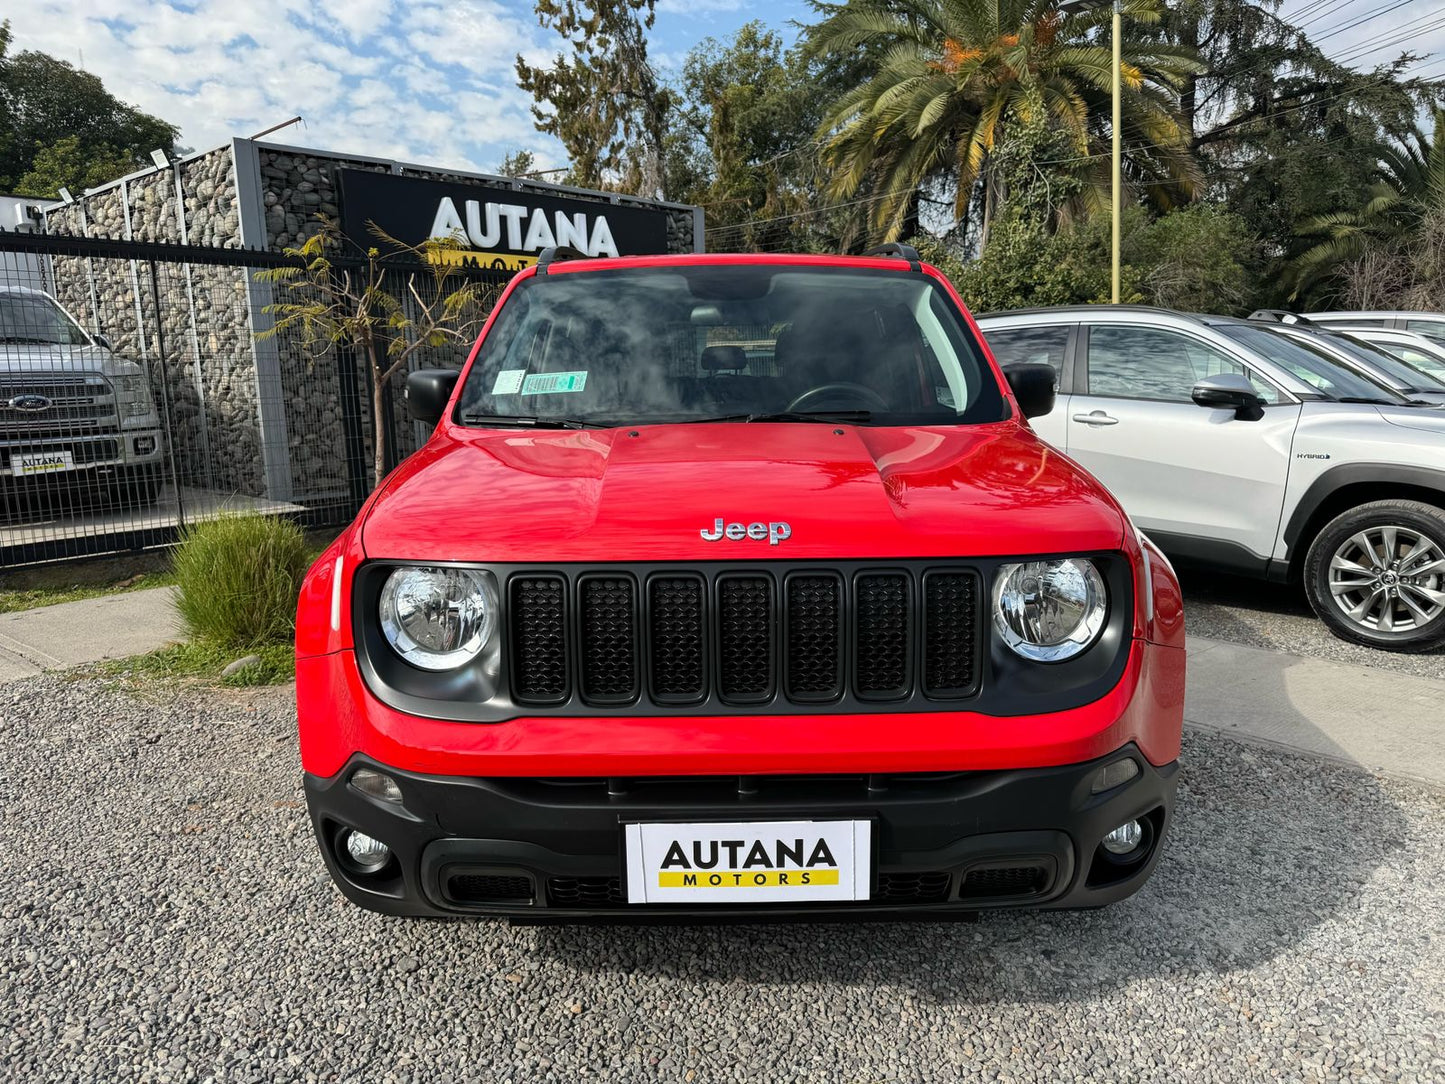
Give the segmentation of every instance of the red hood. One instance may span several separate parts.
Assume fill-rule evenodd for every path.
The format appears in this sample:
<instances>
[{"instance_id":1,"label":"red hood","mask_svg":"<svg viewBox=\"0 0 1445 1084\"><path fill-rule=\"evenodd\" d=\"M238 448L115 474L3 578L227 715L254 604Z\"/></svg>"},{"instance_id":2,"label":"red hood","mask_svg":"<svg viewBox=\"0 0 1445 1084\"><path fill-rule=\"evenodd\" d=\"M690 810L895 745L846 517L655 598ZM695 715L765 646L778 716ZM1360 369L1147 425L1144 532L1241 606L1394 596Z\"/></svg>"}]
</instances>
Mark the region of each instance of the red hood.
<instances>
[{"instance_id":1,"label":"red hood","mask_svg":"<svg viewBox=\"0 0 1445 1084\"><path fill-rule=\"evenodd\" d=\"M400 466L370 510L361 537L368 557L509 562L823 559L984 556L1114 549L1121 545L1124 519L1104 490L1064 456L1012 422L983 426L862 428L798 423L647 425L634 430L542 431L449 429ZM700 535L720 518L726 523L788 523L791 536L776 545L753 539L706 541Z\"/></svg>"}]
</instances>

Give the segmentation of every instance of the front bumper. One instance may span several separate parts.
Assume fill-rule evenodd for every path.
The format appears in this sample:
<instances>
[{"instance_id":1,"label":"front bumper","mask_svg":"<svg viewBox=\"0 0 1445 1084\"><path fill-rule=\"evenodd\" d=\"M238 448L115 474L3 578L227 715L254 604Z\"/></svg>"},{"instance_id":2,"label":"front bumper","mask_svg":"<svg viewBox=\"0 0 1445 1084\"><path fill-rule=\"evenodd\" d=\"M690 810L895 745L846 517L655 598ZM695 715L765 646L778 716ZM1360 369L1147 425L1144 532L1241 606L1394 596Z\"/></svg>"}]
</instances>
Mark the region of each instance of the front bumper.
<instances>
[{"instance_id":1,"label":"front bumper","mask_svg":"<svg viewBox=\"0 0 1445 1084\"><path fill-rule=\"evenodd\" d=\"M359 905L388 914L420 916L492 915L524 920L813 917L885 914L908 918L954 916L993 907L1079 908L1106 905L1134 893L1154 870L1172 815L1178 762L1156 767L1132 743L1100 759L1052 767L935 773L621 778L464 778L399 771L359 755L332 777L305 776L305 789L313 824L329 870L345 896ZM699 904L686 908L626 903L621 826L629 822L841 819L870 819L874 849L870 899L853 902L750 905ZM393 852L388 864L374 873L360 873L345 855L341 837L352 827L385 842ZM363 765L384 771L396 780L404 797L400 806L368 797L349 785L351 773ZM1135 818L1146 828L1138 853L1126 861L1112 859L1099 847L1104 834ZM1090 790L1102 766L1130 756L1141 770L1132 780L1099 795Z\"/></svg>"}]
</instances>

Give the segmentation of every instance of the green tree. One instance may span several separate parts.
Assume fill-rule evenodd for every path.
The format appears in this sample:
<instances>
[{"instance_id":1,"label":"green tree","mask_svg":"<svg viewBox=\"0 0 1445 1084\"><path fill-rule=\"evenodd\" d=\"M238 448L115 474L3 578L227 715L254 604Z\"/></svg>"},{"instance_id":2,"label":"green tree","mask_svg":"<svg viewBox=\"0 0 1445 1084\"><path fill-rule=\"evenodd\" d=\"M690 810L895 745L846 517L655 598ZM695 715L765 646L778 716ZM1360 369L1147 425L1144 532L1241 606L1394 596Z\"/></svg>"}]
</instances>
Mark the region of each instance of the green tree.
<instances>
[{"instance_id":1,"label":"green tree","mask_svg":"<svg viewBox=\"0 0 1445 1084\"><path fill-rule=\"evenodd\" d=\"M571 54L559 52L550 66L531 66L519 54L516 59L517 83L536 100L532 108L537 130L555 136L567 150L571 163L570 182L595 188L610 185L651 197L665 195L664 154L671 95L658 79L648 56L647 33L653 25L655 0L536 0L538 23L562 36Z\"/></svg>"},{"instance_id":2,"label":"green tree","mask_svg":"<svg viewBox=\"0 0 1445 1084\"><path fill-rule=\"evenodd\" d=\"M962 218L981 180L984 228L1009 196L992 160L1014 123L1032 124L1043 118L1067 137L1068 159L1038 164L1085 180L1078 193L1082 204L1099 203L1107 189L1112 56L1104 30L1110 19L1110 5L1092 0L1002 0L987 4L946 0L849 0L826 8L826 18L808 31L810 47L827 56L863 50L872 63L865 80L834 102L824 121L825 159L836 171L830 194L842 200L853 196L871 176L877 188L873 221L880 234L891 238L904 229L920 187L941 177L954 188L956 214ZM1195 177L1178 111L1178 89L1185 74L1198 68L1191 51L1144 34L1140 27L1159 21L1159 0L1121 0L1126 21L1123 130L1131 182L1163 206L1193 190Z\"/></svg>"},{"instance_id":3,"label":"green tree","mask_svg":"<svg viewBox=\"0 0 1445 1084\"><path fill-rule=\"evenodd\" d=\"M97 184L149 164L152 149L175 153L179 129L119 100L107 91L99 78L41 52L23 51L10 56L12 37L8 21L0 24L0 188L34 196L54 196L59 185L82 187Z\"/></svg>"},{"instance_id":4,"label":"green tree","mask_svg":"<svg viewBox=\"0 0 1445 1084\"><path fill-rule=\"evenodd\" d=\"M266 337L293 331L304 345L320 356L340 346L355 349L368 367L373 394L374 486L382 482L390 456L390 438L384 410L391 381L419 351L452 345L467 346L474 338L488 306L485 287L465 280L455 257L461 246L451 239L430 239L415 247L376 231L386 248L371 247L358 259L336 259L345 242L335 223L321 215L321 228L299 246L283 250L301 264L254 272L256 280L276 285L282 298L263 309L276 319Z\"/></svg>"},{"instance_id":5,"label":"green tree","mask_svg":"<svg viewBox=\"0 0 1445 1084\"><path fill-rule=\"evenodd\" d=\"M1315 217L1304 225L1300 233L1317 241L1290 265L1293 297L1308 291L1345 264L1356 264L1373 251L1384 251L1411 245L1432 216L1445 215L1445 108L1435 108L1432 132L1428 135L1414 124L1403 141L1380 149L1378 182L1369 189L1359 206Z\"/></svg>"},{"instance_id":6,"label":"green tree","mask_svg":"<svg viewBox=\"0 0 1445 1084\"><path fill-rule=\"evenodd\" d=\"M531 151L523 149L506 155L495 171L501 176L517 178L527 176L536 170L535 158Z\"/></svg>"}]
</instances>

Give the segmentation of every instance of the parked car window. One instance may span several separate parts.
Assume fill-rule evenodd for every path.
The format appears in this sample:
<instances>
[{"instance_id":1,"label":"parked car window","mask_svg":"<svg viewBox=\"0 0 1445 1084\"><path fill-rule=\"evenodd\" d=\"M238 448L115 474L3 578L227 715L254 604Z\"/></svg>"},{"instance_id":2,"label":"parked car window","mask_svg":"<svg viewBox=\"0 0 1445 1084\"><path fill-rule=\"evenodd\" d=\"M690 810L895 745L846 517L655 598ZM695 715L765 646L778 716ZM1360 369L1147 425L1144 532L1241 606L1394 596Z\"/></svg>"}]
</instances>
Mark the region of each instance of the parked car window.
<instances>
[{"instance_id":1,"label":"parked car window","mask_svg":"<svg viewBox=\"0 0 1445 1084\"><path fill-rule=\"evenodd\" d=\"M1203 378L1228 373L1243 374L1251 380L1264 402L1278 403L1281 397L1277 389L1248 370L1244 365L1225 353L1188 336L1161 329L1115 325L1101 325L1090 328L1088 351L1088 393L1099 396L1189 402L1194 385Z\"/></svg>"},{"instance_id":2,"label":"parked car window","mask_svg":"<svg viewBox=\"0 0 1445 1084\"><path fill-rule=\"evenodd\" d=\"M1413 368L1434 377L1445 383L1445 357L1428 353L1408 345L1377 344L1388 350Z\"/></svg>"},{"instance_id":3,"label":"parked car window","mask_svg":"<svg viewBox=\"0 0 1445 1084\"><path fill-rule=\"evenodd\" d=\"M88 339L84 332L69 318L63 310L46 296L36 294L0 293L0 341L71 345L88 345Z\"/></svg>"},{"instance_id":4,"label":"parked car window","mask_svg":"<svg viewBox=\"0 0 1445 1084\"><path fill-rule=\"evenodd\" d=\"M879 270L821 270L799 266L699 266L533 277L520 284L484 341L460 397L460 421L485 426L489 416L523 416L607 425L690 421L792 411L867 411L863 425L950 424L998 421L1008 412L997 381L985 367L981 348L958 310L930 278Z\"/></svg>"},{"instance_id":5,"label":"parked car window","mask_svg":"<svg viewBox=\"0 0 1445 1084\"><path fill-rule=\"evenodd\" d=\"M1060 377L1071 328L1067 323L1041 326L1005 328L986 331L985 337L1000 366L1029 363L1048 363Z\"/></svg>"},{"instance_id":6,"label":"parked car window","mask_svg":"<svg viewBox=\"0 0 1445 1084\"><path fill-rule=\"evenodd\" d=\"M1239 323L1219 325L1219 332L1251 349L1330 398L1385 399L1394 402L1404 402L1405 398L1384 384L1359 375L1323 350L1265 326Z\"/></svg>"},{"instance_id":7,"label":"parked car window","mask_svg":"<svg viewBox=\"0 0 1445 1084\"><path fill-rule=\"evenodd\" d=\"M1445 391L1445 385L1427 374L1420 372L1377 344L1339 335L1330 335L1330 346L1347 352L1368 364L1391 381L1394 386L1407 390L1437 392Z\"/></svg>"},{"instance_id":8,"label":"parked car window","mask_svg":"<svg viewBox=\"0 0 1445 1084\"><path fill-rule=\"evenodd\" d=\"M1332 325L1347 325L1359 327L1371 327L1384 328L1389 322L1383 318L1370 318L1356 317L1346 314L1330 316L1313 316L1307 317L1311 322L1327 326Z\"/></svg>"},{"instance_id":9,"label":"parked car window","mask_svg":"<svg viewBox=\"0 0 1445 1084\"><path fill-rule=\"evenodd\" d=\"M1426 335L1436 340L1445 342L1445 319L1440 320L1407 320L1405 325L1407 330Z\"/></svg>"}]
</instances>

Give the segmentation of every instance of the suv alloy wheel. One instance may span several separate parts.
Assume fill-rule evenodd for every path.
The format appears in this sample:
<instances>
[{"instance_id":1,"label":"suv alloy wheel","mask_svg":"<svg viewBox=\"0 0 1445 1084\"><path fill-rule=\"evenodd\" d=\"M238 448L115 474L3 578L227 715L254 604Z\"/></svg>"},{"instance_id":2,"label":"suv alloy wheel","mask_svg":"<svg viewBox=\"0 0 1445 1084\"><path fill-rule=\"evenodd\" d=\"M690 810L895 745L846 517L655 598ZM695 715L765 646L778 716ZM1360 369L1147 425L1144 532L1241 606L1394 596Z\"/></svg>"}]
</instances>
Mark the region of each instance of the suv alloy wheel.
<instances>
[{"instance_id":1,"label":"suv alloy wheel","mask_svg":"<svg viewBox=\"0 0 1445 1084\"><path fill-rule=\"evenodd\" d=\"M1425 503L1406 500L1383 500L1357 506L1336 517L1316 536L1307 555L1304 578L1309 599L1317 615L1341 637L1368 646L1415 652L1428 651L1445 643L1445 511Z\"/></svg>"}]
</instances>

